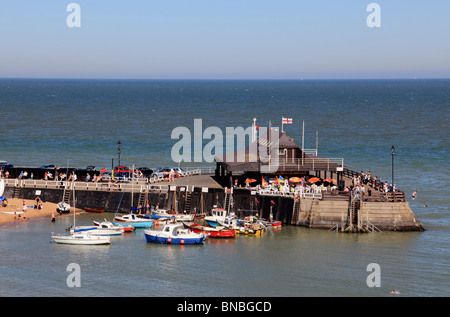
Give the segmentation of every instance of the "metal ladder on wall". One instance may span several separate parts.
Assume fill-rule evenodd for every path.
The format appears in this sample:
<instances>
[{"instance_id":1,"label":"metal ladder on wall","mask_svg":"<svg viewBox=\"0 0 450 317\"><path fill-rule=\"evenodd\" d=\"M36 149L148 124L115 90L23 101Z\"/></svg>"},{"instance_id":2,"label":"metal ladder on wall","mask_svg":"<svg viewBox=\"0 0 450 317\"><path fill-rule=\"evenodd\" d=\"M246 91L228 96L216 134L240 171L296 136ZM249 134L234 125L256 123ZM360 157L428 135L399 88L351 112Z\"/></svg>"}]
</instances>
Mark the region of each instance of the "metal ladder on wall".
<instances>
[{"instance_id":1,"label":"metal ladder on wall","mask_svg":"<svg viewBox=\"0 0 450 317\"><path fill-rule=\"evenodd\" d=\"M293 211L291 223L292 225L296 225L297 224L300 211L300 206L301 202L300 197L294 197Z\"/></svg>"},{"instance_id":2,"label":"metal ladder on wall","mask_svg":"<svg viewBox=\"0 0 450 317\"><path fill-rule=\"evenodd\" d=\"M232 199L233 188L225 188L225 194L224 203L224 207L223 207L227 214L228 214L232 205L233 204Z\"/></svg>"},{"instance_id":3,"label":"metal ladder on wall","mask_svg":"<svg viewBox=\"0 0 450 317\"><path fill-rule=\"evenodd\" d=\"M191 207L192 193L191 191L187 191L186 193L185 202L185 212L188 214L190 214Z\"/></svg>"}]
</instances>

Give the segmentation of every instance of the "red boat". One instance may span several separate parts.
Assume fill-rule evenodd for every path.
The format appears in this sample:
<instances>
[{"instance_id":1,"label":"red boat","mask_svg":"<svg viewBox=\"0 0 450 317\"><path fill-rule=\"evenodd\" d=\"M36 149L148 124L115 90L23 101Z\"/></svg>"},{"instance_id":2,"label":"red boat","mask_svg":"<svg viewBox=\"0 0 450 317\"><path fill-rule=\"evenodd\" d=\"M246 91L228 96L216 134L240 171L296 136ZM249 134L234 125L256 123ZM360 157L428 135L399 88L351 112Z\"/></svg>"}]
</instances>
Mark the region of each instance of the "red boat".
<instances>
[{"instance_id":1,"label":"red boat","mask_svg":"<svg viewBox=\"0 0 450 317\"><path fill-rule=\"evenodd\" d=\"M280 227L282 226L282 222L280 221L273 220L269 220L267 221L261 221L261 223L268 227L270 227L275 228Z\"/></svg>"},{"instance_id":2,"label":"red boat","mask_svg":"<svg viewBox=\"0 0 450 317\"><path fill-rule=\"evenodd\" d=\"M104 211L104 209L89 208L85 208L86 213L87 212L98 213L103 213Z\"/></svg>"},{"instance_id":3,"label":"red boat","mask_svg":"<svg viewBox=\"0 0 450 317\"><path fill-rule=\"evenodd\" d=\"M236 235L235 230L218 227L203 226L198 224L193 224L189 225L184 223L184 226L192 230L193 232L206 234L211 238L235 238Z\"/></svg>"}]
</instances>

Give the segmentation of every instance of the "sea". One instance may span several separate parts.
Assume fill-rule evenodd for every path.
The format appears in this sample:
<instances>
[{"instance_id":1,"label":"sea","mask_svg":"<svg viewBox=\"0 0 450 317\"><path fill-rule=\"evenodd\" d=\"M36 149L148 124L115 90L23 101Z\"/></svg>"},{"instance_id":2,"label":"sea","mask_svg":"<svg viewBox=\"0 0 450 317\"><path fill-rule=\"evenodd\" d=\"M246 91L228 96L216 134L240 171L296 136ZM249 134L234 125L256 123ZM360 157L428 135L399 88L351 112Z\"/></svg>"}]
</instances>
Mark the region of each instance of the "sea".
<instances>
[{"instance_id":1,"label":"sea","mask_svg":"<svg viewBox=\"0 0 450 317\"><path fill-rule=\"evenodd\" d=\"M0 159L24 168L52 164L60 166L108 168L119 163L118 144L120 140L120 165L154 167L171 166L215 166L211 162L195 160L195 151L202 151L212 137L203 132L210 127L225 133L228 128L248 128L255 122L260 127L282 128L297 145L316 150L320 157L342 158L349 169L366 172L395 184L398 189L405 192L407 201L424 228L424 232L379 232L364 234L348 234L288 225L266 231L262 236L240 236L231 240L207 240L200 246L157 245L146 243L142 230L112 238L111 246L70 246L51 243L50 232L64 233L73 221L73 217L62 217L52 224L48 219L30 220L18 225L0 227L0 297L114 297L233 298L265 298L320 297L448 297L450 293L450 181L449 167L450 130L450 79L350 80L160 80L0 79ZM182 161L173 160L172 149L182 139L176 131L189 131L182 136L192 141L192 156ZM112 215L81 214L76 217L77 224L91 224L93 220L112 219ZM76 271L70 271L74 262L78 267L80 286L69 283ZM292 124L282 124L282 117L292 119ZM194 147L195 138L201 138L201 147ZM418 196L414 201L411 195L415 190Z\"/></svg>"}]
</instances>

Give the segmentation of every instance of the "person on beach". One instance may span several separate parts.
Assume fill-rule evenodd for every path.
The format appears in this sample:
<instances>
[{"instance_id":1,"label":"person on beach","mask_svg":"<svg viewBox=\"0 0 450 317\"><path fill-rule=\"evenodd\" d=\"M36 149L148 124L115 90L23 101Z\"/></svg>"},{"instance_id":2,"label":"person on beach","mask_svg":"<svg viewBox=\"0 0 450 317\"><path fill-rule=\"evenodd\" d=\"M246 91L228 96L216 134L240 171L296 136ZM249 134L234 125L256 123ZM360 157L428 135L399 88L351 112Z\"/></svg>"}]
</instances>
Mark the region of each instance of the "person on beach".
<instances>
[{"instance_id":1,"label":"person on beach","mask_svg":"<svg viewBox=\"0 0 450 317\"><path fill-rule=\"evenodd\" d=\"M25 220L26 216L26 212L28 208L24 200L23 202L23 206L22 209L23 207L24 217L23 217Z\"/></svg>"}]
</instances>

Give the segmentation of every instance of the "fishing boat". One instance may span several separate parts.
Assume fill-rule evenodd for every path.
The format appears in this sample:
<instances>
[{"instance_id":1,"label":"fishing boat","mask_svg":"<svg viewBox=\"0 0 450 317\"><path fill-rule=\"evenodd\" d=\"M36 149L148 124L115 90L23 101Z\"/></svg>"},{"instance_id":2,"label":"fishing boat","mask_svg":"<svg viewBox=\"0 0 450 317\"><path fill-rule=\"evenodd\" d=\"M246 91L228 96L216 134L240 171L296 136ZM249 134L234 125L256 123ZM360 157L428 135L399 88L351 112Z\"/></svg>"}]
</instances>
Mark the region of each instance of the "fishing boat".
<instances>
[{"instance_id":1,"label":"fishing boat","mask_svg":"<svg viewBox=\"0 0 450 317\"><path fill-rule=\"evenodd\" d=\"M93 235L88 231L82 231L80 232L73 232L69 235L55 234L51 232L51 237L54 242L61 244L86 245L95 245L110 244L110 236ZM75 202L75 189L73 185L73 228L76 228L76 223Z\"/></svg>"},{"instance_id":2,"label":"fishing boat","mask_svg":"<svg viewBox=\"0 0 450 317\"><path fill-rule=\"evenodd\" d=\"M183 223L185 227L190 229L194 232L197 233L201 233L207 235L211 238L235 238L236 236L235 230L222 227L218 226L218 227L203 226L199 224L193 224Z\"/></svg>"},{"instance_id":3,"label":"fishing boat","mask_svg":"<svg viewBox=\"0 0 450 317\"><path fill-rule=\"evenodd\" d=\"M261 235L265 228L261 223L254 221L253 217L247 217L247 219L239 219L232 213L223 220L219 220L219 224L226 228L235 230L236 234L255 235Z\"/></svg>"},{"instance_id":4,"label":"fishing boat","mask_svg":"<svg viewBox=\"0 0 450 317\"><path fill-rule=\"evenodd\" d=\"M114 219L113 224L117 226L120 225L125 225L123 224L131 225L136 228L148 228L152 226L153 222L153 220L140 217L134 214L130 213L131 214L119 215L115 216Z\"/></svg>"},{"instance_id":5,"label":"fishing boat","mask_svg":"<svg viewBox=\"0 0 450 317\"><path fill-rule=\"evenodd\" d=\"M208 224L209 225L213 227L216 227L220 225L220 222L223 222L227 216L227 212L222 208L213 208L211 211L211 215L209 216L205 216L204 219Z\"/></svg>"},{"instance_id":6,"label":"fishing boat","mask_svg":"<svg viewBox=\"0 0 450 317\"><path fill-rule=\"evenodd\" d=\"M161 231L153 230L144 230L144 234L148 243L174 244L203 244L204 239L208 237L201 233L193 233L189 228L184 228L182 223L167 223Z\"/></svg>"}]
</instances>

